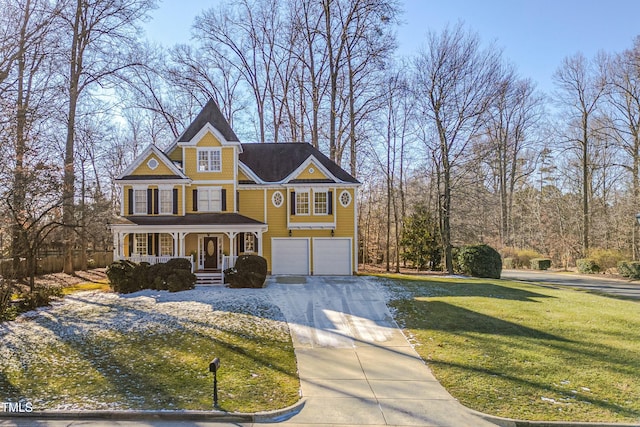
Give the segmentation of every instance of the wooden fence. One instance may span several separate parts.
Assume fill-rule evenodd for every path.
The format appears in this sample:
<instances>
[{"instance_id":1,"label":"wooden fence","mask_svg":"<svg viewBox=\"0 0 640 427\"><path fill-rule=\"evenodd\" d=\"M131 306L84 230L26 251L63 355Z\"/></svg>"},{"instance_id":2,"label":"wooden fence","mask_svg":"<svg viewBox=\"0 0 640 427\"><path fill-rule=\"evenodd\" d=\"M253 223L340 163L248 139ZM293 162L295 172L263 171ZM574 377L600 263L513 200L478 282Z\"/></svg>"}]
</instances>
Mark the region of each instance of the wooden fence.
<instances>
[{"instance_id":1,"label":"wooden fence","mask_svg":"<svg viewBox=\"0 0 640 427\"><path fill-rule=\"evenodd\" d=\"M49 255L38 258L37 267L37 274L43 274L58 273L63 271L63 255ZM96 251L87 253L87 263L89 268L101 268L110 265L113 261L113 251ZM22 277L26 277L26 260L21 258L18 274L13 276L13 259L0 259L0 275L4 276ZM81 257L77 255L73 257L74 269L80 270L81 266Z\"/></svg>"}]
</instances>

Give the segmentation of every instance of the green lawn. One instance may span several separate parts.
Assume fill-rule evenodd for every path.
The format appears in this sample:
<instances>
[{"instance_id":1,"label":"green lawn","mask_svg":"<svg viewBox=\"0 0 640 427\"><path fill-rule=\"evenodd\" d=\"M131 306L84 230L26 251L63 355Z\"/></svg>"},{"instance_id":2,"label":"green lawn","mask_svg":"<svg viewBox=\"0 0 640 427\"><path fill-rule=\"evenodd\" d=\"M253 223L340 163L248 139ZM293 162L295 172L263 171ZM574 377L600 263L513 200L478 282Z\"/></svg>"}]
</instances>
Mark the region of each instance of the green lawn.
<instances>
[{"instance_id":1,"label":"green lawn","mask_svg":"<svg viewBox=\"0 0 640 427\"><path fill-rule=\"evenodd\" d=\"M49 309L28 313L15 321L0 324L0 401L32 401L34 411L76 409L211 410L213 406L212 392L213 376L208 371L208 364L214 356L222 360L218 376L220 409L232 412L255 412L283 408L298 401L299 383L293 347L288 330L278 309L261 301L259 297L243 298L230 290L220 290L224 294L209 296L203 291L190 291L175 294L161 293L157 296L123 296L100 292L72 294Z\"/></svg>"},{"instance_id":2,"label":"green lawn","mask_svg":"<svg viewBox=\"0 0 640 427\"><path fill-rule=\"evenodd\" d=\"M398 321L419 344L416 349L450 393L470 408L498 416L533 420L596 421L637 422L640 418L640 303L579 292L498 280L431 278L395 275L386 277L394 296L390 305Z\"/></svg>"}]
</instances>

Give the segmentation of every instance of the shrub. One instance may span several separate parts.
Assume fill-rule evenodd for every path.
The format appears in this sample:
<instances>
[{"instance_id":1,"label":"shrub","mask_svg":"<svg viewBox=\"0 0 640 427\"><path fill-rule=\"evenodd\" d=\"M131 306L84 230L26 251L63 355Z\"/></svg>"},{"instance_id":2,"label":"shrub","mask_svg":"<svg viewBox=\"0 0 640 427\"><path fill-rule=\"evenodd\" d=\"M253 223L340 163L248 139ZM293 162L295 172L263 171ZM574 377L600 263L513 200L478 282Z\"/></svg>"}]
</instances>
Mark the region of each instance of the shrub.
<instances>
[{"instance_id":1,"label":"shrub","mask_svg":"<svg viewBox=\"0 0 640 427\"><path fill-rule=\"evenodd\" d=\"M531 269L538 270L546 270L550 268L551 266L551 260L547 258L535 258L530 261L530 263Z\"/></svg>"},{"instance_id":2,"label":"shrub","mask_svg":"<svg viewBox=\"0 0 640 427\"><path fill-rule=\"evenodd\" d=\"M53 298L59 298L63 296L61 287L55 286L47 287L34 289L34 292L25 293L20 295L17 310L20 312L24 312L34 310L39 307L48 306Z\"/></svg>"},{"instance_id":3,"label":"shrub","mask_svg":"<svg viewBox=\"0 0 640 427\"><path fill-rule=\"evenodd\" d=\"M527 249L523 250L519 250L517 253L518 264L518 268L529 268L531 265L531 260L538 258L543 258L542 254L534 250Z\"/></svg>"},{"instance_id":4,"label":"shrub","mask_svg":"<svg viewBox=\"0 0 640 427\"><path fill-rule=\"evenodd\" d=\"M634 261L620 261L617 266L618 270L618 273L624 277L632 279L640 279L640 262Z\"/></svg>"},{"instance_id":5,"label":"shrub","mask_svg":"<svg viewBox=\"0 0 640 427\"><path fill-rule=\"evenodd\" d=\"M167 277L166 282L167 286L167 290L171 292L175 292L187 290L194 289L197 278L190 270L190 267L188 270L184 269L176 269Z\"/></svg>"},{"instance_id":6,"label":"shrub","mask_svg":"<svg viewBox=\"0 0 640 427\"><path fill-rule=\"evenodd\" d=\"M608 249L591 249L589 252L589 256L588 258L593 260L600 268L603 271L617 267L618 263L624 259L624 255L620 251Z\"/></svg>"},{"instance_id":7,"label":"shrub","mask_svg":"<svg viewBox=\"0 0 640 427\"><path fill-rule=\"evenodd\" d=\"M513 269L514 267L514 259L510 257L506 258L503 258L503 268L506 269Z\"/></svg>"},{"instance_id":8,"label":"shrub","mask_svg":"<svg viewBox=\"0 0 640 427\"><path fill-rule=\"evenodd\" d=\"M501 250L501 254L504 260L511 259L511 263L508 267L505 262L504 268L530 268L532 259L540 258L544 258L544 256L538 252L534 250L528 249L521 249L510 247L506 247Z\"/></svg>"},{"instance_id":9,"label":"shrub","mask_svg":"<svg viewBox=\"0 0 640 427\"><path fill-rule=\"evenodd\" d=\"M115 292L122 293L126 293L125 290L131 288L130 282L132 282L134 269L136 268L136 264L127 260L119 260L114 262L107 268L106 273L108 279L111 287Z\"/></svg>"},{"instance_id":10,"label":"shrub","mask_svg":"<svg viewBox=\"0 0 640 427\"><path fill-rule=\"evenodd\" d=\"M576 260L576 265L579 272L585 274L592 274L600 272L600 266L592 259L586 258Z\"/></svg>"},{"instance_id":11,"label":"shrub","mask_svg":"<svg viewBox=\"0 0 640 427\"><path fill-rule=\"evenodd\" d=\"M265 258L257 255L241 255L238 258L234 267L224 271L225 276L225 280L229 283L229 287L234 288L242 288L246 287L251 288L262 288L265 282L267 273L267 263Z\"/></svg>"},{"instance_id":12,"label":"shrub","mask_svg":"<svg viewBox=\"0 0 640 427\"><path fill-rule=\"evenodd\" d=\"M171 259L166 263L162 263L151 265L145 262L138 264L123 260L112 263L107 270L107 276L109 280L111 288L116 292L121 293L130 293L139 291L143 289L167 290L172 292L191 289L195 288L196 277L191 271L191 263L185 259Z\"/></svg>"},{"instance_id":13,"label":"shrub","mask_svg":"<svg viewBox=\"0 0 640 427\"><path fill-rule=\"evenodd\" d=\"M502 262L500 254L493 248L487 245L473 245L460 248L457 258L460 273L475 277L490 278L500 278L502 266Z\"/></svg>"},{"instance_id":14,"label":"shrub","mask_svg":"<svg viewBox=\"0 0 640 427\"><path fill-rule=\"evenodd\" d=\"M191 271L192 265L191 261L188 260L183 258L171 258L165 265L169 268L174 270L178 269L179 270L186 270Z\"/></svg>"},{"instance_id":15,"label":"shrub","mask_svg":"<svg viewBox=\"0 0 640 427\"><path fill-rule=\"evenodd\" d=\"M11 304L11 301L13 293L13 284L11 281L7 280L0 276L0 321L13 320L18 315L17 308Z\"/></svg>"}]
</instances>

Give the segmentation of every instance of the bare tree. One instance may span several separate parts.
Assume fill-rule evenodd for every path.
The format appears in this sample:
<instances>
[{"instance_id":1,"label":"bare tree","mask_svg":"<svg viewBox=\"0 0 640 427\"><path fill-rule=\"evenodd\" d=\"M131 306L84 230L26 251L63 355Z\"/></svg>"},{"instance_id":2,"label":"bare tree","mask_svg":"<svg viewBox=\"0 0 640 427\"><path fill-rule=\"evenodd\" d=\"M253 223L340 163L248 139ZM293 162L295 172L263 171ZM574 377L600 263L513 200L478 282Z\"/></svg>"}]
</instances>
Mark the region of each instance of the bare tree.
<instances>
[{"instance_id":1,"label":"bare tree","mask_svg":"<svg viewBox=\"0 0 640 427\"><path fill-rule=\"evenodd\" d=\"M440 196L442 200L441 211L442 236L446 271L453 273L451 231L453 175L456 169L465 159L465 151L484 125L489 107L495 98L497 84L501 79L501 55L495 48L481 49L478 36L468 32L460 24L452 29L447 28L440 34L429 33L426 48L419 52L414 63L415 73L415 88L425 120L434 129L437 136L435 148L440 169L442 187ZM429 146L433 141L424 141Z\"/></svg>"},{"instance_id":2,"label":"bare tree","mask_svg":"<svg viewBox=\"0 0 640 427\"><path fill-rule=\"evenodd\" d=\"M75 141L76 119L82 95L92 86L98 83L104 83L106 79L131 66L132 62L126 57L117 54L133 44L137 30L136 25L155 4L155 0L77 0L69 2L69 8L62 14L69 30L68 47L67 102L65 151L64 157L63 206L64 240L64 273L74 273L72 253L73 247L75 221L74 212L75 182Z\"/></svg>"},{"instance_id":3,"label":"bare tree","mask_svg":"<svg viewBox=\"0 0 640 427\"><path fill-rule=\"evenodd\" d=\"M568 115L569 125L575 131L565 138L572 148L576 149L581 165L582 203L582 255L586 257L589 249L590 210L592 159L592 144L591 137L593 133L592 122L605 91L606 86L602 73L595 68L595 62L589 61L581 53L565 59L554 75L554 82L559 90L556 96L558 104L563 106Z\"/></svg>"},{"instance_id":4,"label":"bare tree","mask_svg":"<svg viewBox=\"0 0 640 427\"><path fill-rule=\"evenodd\" d=\"M632 206L640 206L640 38L636 38L632 48L609 58L606 69L607 76L606 80L609 87L607 99L608 104L611 108L610 116L612 121L611 132L627 157L623 164L631 178ZM637 222L634 216L630 216L628 220L632 236L632 255L634 260L638 260L638 243Z\"/></svg>"},{"instance_id":5,"label":"bare tree","mask_svg":"<svg viewBox=\"0 0 640 427\"><path fill-rule=\"evenodd\" d=\"M518 184L524 183L526 179L535 169L534 156L528 155L527 150L533 143L533 134L534 128L542 116L543 98L535 93L535 85L528 79L518 79L513 71L509 70L498 86L497 98L490 108L486 125L486 142L483 146L482 155L489 166L496 181L500 210L500 238L502 246L511 246L513 242L513 219L512 214L514 193Z\"/></svg>"}]
</instances>

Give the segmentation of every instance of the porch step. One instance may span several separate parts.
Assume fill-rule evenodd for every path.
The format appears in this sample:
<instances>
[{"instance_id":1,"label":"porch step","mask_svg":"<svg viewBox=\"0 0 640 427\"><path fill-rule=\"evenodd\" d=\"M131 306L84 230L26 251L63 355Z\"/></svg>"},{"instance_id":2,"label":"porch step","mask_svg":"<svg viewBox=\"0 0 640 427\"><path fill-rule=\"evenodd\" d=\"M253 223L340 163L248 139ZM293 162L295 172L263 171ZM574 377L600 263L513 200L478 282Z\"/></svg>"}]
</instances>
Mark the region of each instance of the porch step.
<instances>
[{"instance_id":1,"label":"porch step","mask_svg":"<svg viewBox=\"0 0 640 427\"><path fill-rule=\"evenodd\" d=\"M223 285L222 273L218 272L209 272L205 273L201 272L196 272L195 274L197 278L196 283L198 285Z\"/></svg>"}]
</instances>

